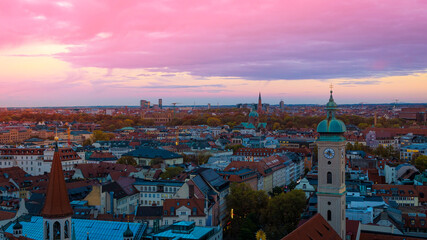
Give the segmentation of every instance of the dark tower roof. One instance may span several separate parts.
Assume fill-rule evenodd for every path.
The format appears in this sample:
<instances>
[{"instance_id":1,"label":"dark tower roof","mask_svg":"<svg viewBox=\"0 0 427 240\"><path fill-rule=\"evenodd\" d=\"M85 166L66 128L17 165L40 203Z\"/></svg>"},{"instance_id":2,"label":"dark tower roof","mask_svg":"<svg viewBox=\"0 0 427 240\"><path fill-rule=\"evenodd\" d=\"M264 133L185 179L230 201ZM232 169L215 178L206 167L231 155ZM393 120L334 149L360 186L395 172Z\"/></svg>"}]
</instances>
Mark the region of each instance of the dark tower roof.
<instances>
[{"instance_id":1,"label":"dark tower roof","mask_svg":"<svg viewBox=\"0 0 427 240\"><path fill-rule=\"evenodd\" d=\"M14 230L22 229L22 224L20 224L19 219L13 227Z\"/></svg>"},{"instance_id":2,"label":"dark tower roof","mask_svg":"<svg viewBox=\"0 0 427 240\"><path fill-rule=\"evenodd\" d=\"M130 230L129 225L129 223L127 229L123 234L123 237L133 237L133 232Z\"/></svg>"},{"instance_id":3,"label":"dark tower roof","mask_svg":"<svg viewBox=\"0 0 427 240\"><path fill-rule=\"evenodd\" d=\"M52 163L47 192L45 202L41 214L45 218L59 218L63 217L72 216L73 211L69 202L69 199L64 177L63 171L57 144L56 145Z\"/></svg>"}]
</instances>

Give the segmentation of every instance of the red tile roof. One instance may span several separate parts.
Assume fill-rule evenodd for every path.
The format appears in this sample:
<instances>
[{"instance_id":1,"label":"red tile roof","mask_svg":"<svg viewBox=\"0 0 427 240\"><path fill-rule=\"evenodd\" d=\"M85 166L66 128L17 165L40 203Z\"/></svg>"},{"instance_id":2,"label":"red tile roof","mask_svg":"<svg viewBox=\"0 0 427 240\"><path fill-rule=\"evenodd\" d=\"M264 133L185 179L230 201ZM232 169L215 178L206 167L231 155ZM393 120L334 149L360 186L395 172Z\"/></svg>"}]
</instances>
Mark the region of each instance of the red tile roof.
<instances>
[{"instance_id":1,"label":"red tile roof","mask_svg":"<svg viewBox=\"0 0 427 240\"><path fill-rule=\"evenodd\" d=\"M403 240L401 239L410 240L418 240L421 238L414 237L410 237L406 235L393 235L388 233L374 232L368 232L362 231L360 235L360 240Z\"/></svg>"},{"instance_id":2,"label":"red tile roof","mask_svg":"<svg viewBox=\"0 0 427 240\"><path fill-rule=\"evenodd\" d=\"M337 240L341 240L340 236L336 232L324 218L318 213L309 220L293 231L281 240L313 240L320 239Z\"/></svg>"},{"instance_id":3,"label":"red tile roof","mask_svg":"<svg viewBox=\"0 0 427 240\"><path fill-rule=\"evenodd\" d=\"M45 202L42 210L41 215L46 218L58 218L63 217L72 216L73 212L69 201L68 194L66 186L60 158L60 153L57 146L54 153L51 171L49 176L49 180L48 187Z\"/></svg>"},{"instance_id":4,"label":"red tile roof","mask_svg":"<svg viewBox=\"0 0 427 240\"><path fill-rule=\"evenodd\" d=\"M177 216L176 214L176 210L183 206L189 208L191 212L191 216L206 216L204 212L205 199L201 199L192 198L188 199L165 199L163 203L163 215L164 217ZM197 214L193 215L193 208L197 208ZM174 207L175 210L175 214L174 212L172 216L171 214L171 208Z\"/></svg>"}]
</instances>

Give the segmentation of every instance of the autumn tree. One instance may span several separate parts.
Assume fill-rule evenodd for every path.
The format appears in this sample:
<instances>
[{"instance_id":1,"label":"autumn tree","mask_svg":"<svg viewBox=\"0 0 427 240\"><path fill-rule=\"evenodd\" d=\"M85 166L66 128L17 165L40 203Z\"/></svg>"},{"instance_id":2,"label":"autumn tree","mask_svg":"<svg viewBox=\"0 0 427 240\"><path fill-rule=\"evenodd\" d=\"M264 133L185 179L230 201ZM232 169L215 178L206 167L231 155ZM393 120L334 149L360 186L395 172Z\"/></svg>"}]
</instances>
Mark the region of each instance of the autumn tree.
<instances>
[{"instance_id":1,"label":"autumn tree","mask_svg":"<svg viewBox=\"0 0 427 240\"><path fill-rule=\"evenodd\" d=\"M207 120L207 125L212 126L219 126L221 124L221 120L219 118L215 117L209 117Z\"/></svg>"},{"instance_id":2,"label":"autumn tree","mask_svg":"<svg viewBox=\"0 0 427 240\"><path fill-rule=\"evenodd\" d=\"M164 172L159 176L163 179L169 179L173 178L177 176L184 171L184 169L180 167L168 167L165 172Z\"/></svg>"},{"instance_id":3,"label":"autumn tree","mask_svg":"<svg viewBox=\"0 0 427 240\"><path fill-rule=\"evenodd\" d=\"M106 133L100 130L95 130L92 134L91 138L92 142L101 141L108 141L114 139L115 135L112 133Z\"/></svg>"},{"instance_id":4,"label":"autumn tree","mask_svg":"<svg viewBox=\"0 0 427 240\"><path fill-rule=\"evenodd\" d=\"M117 160L118 165L119 164L123 164L128 165L137 166L137 163L135 159L131 156L122 156L121 158Z\"/></svg>"}]
</instances>

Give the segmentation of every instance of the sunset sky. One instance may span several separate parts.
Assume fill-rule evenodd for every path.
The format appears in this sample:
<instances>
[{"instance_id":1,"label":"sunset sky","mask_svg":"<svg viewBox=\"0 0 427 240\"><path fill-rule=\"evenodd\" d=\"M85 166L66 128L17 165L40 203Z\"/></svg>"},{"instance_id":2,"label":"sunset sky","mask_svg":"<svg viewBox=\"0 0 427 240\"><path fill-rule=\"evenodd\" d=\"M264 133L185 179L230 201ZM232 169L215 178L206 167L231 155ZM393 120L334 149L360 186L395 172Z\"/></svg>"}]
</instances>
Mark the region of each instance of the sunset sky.
<instances>
[{"instance_id":1,"label":"sunset sky","mask_svg":"<svg viewBox=\"0 0 427 240\"><path fill-rule=\"evenodd\" d=\"M233 104L243 102L256 102L260 90L265 103L276 104L282 99L288 104L309 103L322 104L327 102L330 82L334 84L334 95L337 103L390 103L397 99L401 102L427 102L427 1L423 0L276 0L202 0L81 0L73 1L33 0L0 1L0 107L98 105L138 105L140 98L155 102L161 97L166 105L175 102L186 104Z\"/></svg>"}]
</instances>

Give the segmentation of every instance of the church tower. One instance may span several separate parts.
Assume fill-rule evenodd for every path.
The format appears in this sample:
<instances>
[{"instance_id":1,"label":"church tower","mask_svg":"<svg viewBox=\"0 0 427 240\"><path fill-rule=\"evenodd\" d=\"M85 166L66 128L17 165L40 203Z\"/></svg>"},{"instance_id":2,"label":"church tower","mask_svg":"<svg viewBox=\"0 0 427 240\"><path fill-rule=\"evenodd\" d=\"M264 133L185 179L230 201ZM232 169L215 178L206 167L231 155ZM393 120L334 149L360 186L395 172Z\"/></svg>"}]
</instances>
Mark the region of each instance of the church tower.
<instances>
[{"instance_id":1,"label":"church tower","mask_svg":"<svg viewBox=\"0 0 427 240\"><path fill-rule=\"evenodd\" d=\"M258 101L257 110L258 114L261 114L262 112L262 105L261 94L259 91L259 97Z\"/></svg>"},{"instance_id":2,"label":"church tower","mask_svg":"<svg viewBox=\"0 0 427 240\"><path fill-rule=\"evenodd\" d=\"M73 211L69 202L68 194L64 178L60 154L58 148L57 137L55 137L56 143L51 169L46 197L44 205L41 214L43 218L44 240L67 240L72 239L71 224L71 218Z\"/></svg>"},{"instance_id":3,"label":"church tower","mask_svg":"<svg viewBox=\"0 0 427 240\"><path fill-rule=\"evenodd\" d=\"M345 148L346 140L343 135L346 130L345 124L340 120L336 119L336 113L337 105L334 101L332 94L332 87L331 85L330 98L326 106L327 118L318 124L317 131L320 135L317 140L318 150L318 190L317 194L318 200L318 211L328 222L341 237L343 239L345 239L346 233L345 205L346 197L345 174Z\"/></svg>"}]
</instances>

